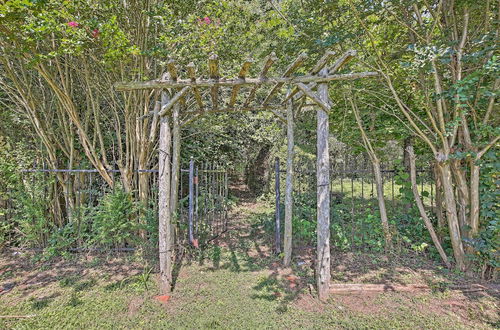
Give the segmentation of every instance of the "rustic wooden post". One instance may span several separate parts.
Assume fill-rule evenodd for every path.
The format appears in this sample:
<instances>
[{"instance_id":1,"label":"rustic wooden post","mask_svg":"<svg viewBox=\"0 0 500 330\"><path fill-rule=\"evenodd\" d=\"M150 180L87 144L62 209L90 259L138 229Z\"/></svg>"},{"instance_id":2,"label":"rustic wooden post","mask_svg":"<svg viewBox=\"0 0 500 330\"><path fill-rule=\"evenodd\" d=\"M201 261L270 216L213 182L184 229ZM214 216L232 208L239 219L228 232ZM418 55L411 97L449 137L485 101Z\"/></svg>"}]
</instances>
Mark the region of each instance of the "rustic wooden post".
<instances>
[{"instance_id":1,"label":"rustic wooden post","mask_svg":"<svg viewBox=\"0 0 500 330\"><path fill-rule=\"evenodd\" d=\"M329 242L330 238L330 197L329 166L329 150L328 146L329 130L329 124L328 113L320 106L317 111L317 262L316 275L318 294L320 300L327 300L330 281L330 246ZM323 103L329 104L328 87L327 83L323 82L318 84L318 95ZM327 68L321 70L320 75L326 76L329 73Z\"/></svg>"},{"instance_id":2,"label":"rustic wooden post","mask_svg":"<svg viewBox=\"0 0 500 330\"><path fill-rule=\"evenodd\" d=\"M170 199L171 171L170 161L171 155L171 130L168 116L162 116L160 120L159 151L159 175L158 179L159 193L158 199L159 207L159 250L160 272L160 288L162 294L167 294L171 291L172 275L173 234L172 222L171 224ZM168 92L162 90L161 98L162 106L166 105L169 101L169 97Z\"/></svg>"},{"instance_id":3,"label":"rustic wooden post","mask_svg":"<svg viewBox=\"0 0 500 330\"><path fill-rule=\"evenodd\" d=\"M292 223L293 201L293 168L294 146L294 133L293 110L293 104L291 100L288 103L286 116L287 124L287 151L286 174L285 208L284 231L284 266L290 266L292 255Z\"/></svg>"},{"instance_id":4,"label":"rustic wooden post","mask_svg":"<svg viewBox=\"0 0 500 330\"><path fill-rule=\"evenodd\" d=\"M275 250L276 254L280 254L281 252L280 222L280 168L279 159L277 156L275 159L275 200L276 198L275 205Z\"/></svg>"},{"instance_id":5,"label":"rustic wooden post","mask_svg":"<svg viewBox=\"0 0 500 330\"><path fill-rule=\"evenodd\" d=\"M189 199L188 204L189 202L188 224L188 235L190 244L193 244L194 240L193 229L194 207L194 159L190 158L189 169Z\"/></svg>"}]
</instances>

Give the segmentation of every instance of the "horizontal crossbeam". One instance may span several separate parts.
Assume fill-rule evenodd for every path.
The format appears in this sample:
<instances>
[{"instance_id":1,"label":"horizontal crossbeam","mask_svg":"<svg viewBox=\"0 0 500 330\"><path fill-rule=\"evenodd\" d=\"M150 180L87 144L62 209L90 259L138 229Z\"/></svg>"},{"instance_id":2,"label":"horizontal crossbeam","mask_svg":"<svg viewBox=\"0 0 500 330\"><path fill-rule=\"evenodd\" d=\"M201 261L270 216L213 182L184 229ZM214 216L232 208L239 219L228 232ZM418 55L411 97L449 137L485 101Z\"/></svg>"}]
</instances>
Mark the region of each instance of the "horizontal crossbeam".
<instances>
[{"instance_id":1,"label":"horizontal crossbeam","mask_svg":"<svg viewBox=\"0 0 500 330\"><path fill-rule=\"evenodd\" d=\"M142 82L124 82L116 83L114 86L117 91L128 91L133 90L156 89L175 88L190 87L205 87L224 86L247 85L272 85L280 83L286 84L307 83L315 82L318 83L343 80L351 80L363 78L379 76L377 72L362 72L358 73L334 74L325 76L309 75L290 77L275 77L255 78L239 79L241 78L227 79L203 79L197 80L185 79L174 81L170 80L164 81L155 80Z\"/></svg>"}]
</instances>

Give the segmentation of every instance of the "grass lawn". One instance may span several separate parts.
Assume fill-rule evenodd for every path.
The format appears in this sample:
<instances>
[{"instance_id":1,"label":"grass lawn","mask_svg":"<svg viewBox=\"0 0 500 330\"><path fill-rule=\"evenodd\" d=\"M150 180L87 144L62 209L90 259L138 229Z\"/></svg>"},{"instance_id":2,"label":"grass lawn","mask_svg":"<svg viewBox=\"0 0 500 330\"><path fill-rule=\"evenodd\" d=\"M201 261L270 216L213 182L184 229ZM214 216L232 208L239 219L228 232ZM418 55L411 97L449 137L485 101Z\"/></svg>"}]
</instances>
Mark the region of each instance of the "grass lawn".
<instances>
[{"instance_id":1,"label":"grass lawn","mask_svg":"<svg viewBox=\"0 0 500 330\"><path fill-rule=\"evenodd\" d=\"M171 328L274 329L306 328L315 329L406 328L431 329L494 328L499 326L497 291L463 292L447 289L454 284L465 280L456 274L449 274L432 263L415 256L388 261L383 255L347 254L333 254L332 277L335 283L425 283L437 288L434 292L398 292L339 294L332 296L327 303L318 302L314 294L311 249L297 249L298 255L292 268L282 268L277 258L271 254L271 236L255 224L256 215L273 211L250 201L244 202L233 212L231 230L202 253L192 250L185 258L176 277L175 289L169 301L164 304L154 299L158 293L156 266L151 266L140 257L128 255L104 255L78 256L73 260L58 260L51 263L33 262L30 256L6 251L0 257L0 287L5 289L0 294L0 316L31 316L24 318L0 318L0 328L30 329L83 328L116 329Z\"/></svg>"}]
</instances>

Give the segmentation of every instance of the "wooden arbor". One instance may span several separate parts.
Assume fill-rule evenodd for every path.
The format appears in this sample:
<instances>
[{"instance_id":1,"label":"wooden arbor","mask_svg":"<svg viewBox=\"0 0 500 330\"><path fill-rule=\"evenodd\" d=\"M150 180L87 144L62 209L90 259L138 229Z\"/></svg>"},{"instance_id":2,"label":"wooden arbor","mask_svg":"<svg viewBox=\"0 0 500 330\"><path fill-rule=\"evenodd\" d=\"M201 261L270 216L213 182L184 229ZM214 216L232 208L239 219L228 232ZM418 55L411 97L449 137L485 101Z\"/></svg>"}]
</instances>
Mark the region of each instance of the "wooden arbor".
<instances>
[{"instance_id":1,"label":"wooden arbor","mask_svg":"<svg viewBox=\"0 0 500 330\"><path fill-rule=\"evenodd\" d=\"M162 90L161 102L151 114L156 117L160 117L159 156L159 244L161 289L164 294L170 292L172 281L174 230L172 222L177 206L180 162L180 127L197 118L206 114L216 112L271 111L287 125L287 157L285 209L284 264L288 266L291 260L292 246L292 200L294 103L303 98L309 98L317 108L317 250L316 273L318 295L322 300L327 298L330 280L330 215L329 166L328 138L329 134L328 112L331 108L328 92L328 83L332 81L347 80L376 76L376 72L336 74L338 70L356 55L355 51L348 51L330 65L335 53L327 51L306 75L295 75L296 71L302 66L307 58L307 54L300 54L286 69L281 76L268 76L269 69L277 59L274 53L266 59L258 77L252 78L246 77L253 62L249 60L243 63L237 78L220 78L218 58L214 53L208 60L208 75L205 79L197 77L195 65L191 63L186 66L187 78L181 78L175 61L171 60L167 62L167 72L161 79L141 82L124 82L115 84L116 90L121 91L152 89ZM269 87L269 91L263 99L256 98L257 90L265 85ZM285 97L281 92L285 84L291 87ZM237 97L242 96L242 86L249 90L246 97Z\"/></svg>"}]
</instances>

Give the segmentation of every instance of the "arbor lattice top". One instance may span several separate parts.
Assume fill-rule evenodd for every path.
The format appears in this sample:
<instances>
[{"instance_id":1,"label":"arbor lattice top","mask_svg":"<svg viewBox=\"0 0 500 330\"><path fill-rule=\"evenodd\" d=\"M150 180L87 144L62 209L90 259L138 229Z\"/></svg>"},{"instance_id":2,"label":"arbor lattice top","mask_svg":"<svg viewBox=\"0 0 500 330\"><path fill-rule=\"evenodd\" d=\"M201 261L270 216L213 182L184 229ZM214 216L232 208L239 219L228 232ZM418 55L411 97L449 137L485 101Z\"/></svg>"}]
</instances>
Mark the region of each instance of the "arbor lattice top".
<instances>
[{"instance_id":1,"label":"arbor lattice top","mask_svg":"<svg viewBox=\"0 0 500 330\"><path fill-rule=\"evenodd\" d=\"M306 96L326 111L330 110L330 105L322 102L312 90L320 83L342 80L348 80L376 76L377 72L368 72L337 74L338 70L356 55L356 51L350 50L337 59L332 65L328 66L336 54L328 50L306 75L293 75L304 63L307 58L305 53L300 54L285 70L281 76L268 76L268 71L278 58L273 53L267 57L258 77L252 78L246 77L253 62L249 59L243 63L237 77L233 78L220 78L218 55L212 54L208 59L208 79L197 78L195 63L189 63L186 67L188 79L181 79L175 60L169 60L167 64L167 71L161 79L139 82L122 82L114 84L117 91L124 91L150 89L173 89L175 93L167 104L163 105L159 112L160 116L169 114L174 105L180 102L185 102L190 92L194 99L192 104L187 107L187 113L200 114L215 112L253 111L264 110L271 111L282 118L276 111L284 108L286 102L292 98L296 101ZM256 92L261 85L268 85L272 86L266 96L261 100L256 100ZM281 100L275 95L286 84L291 84L295 87ZM237 98L243 85L251 87L244 101L237 104ZM220 101L223 87L229 87L230 92L225 103Z\"/></svg>"}]
</instances>

